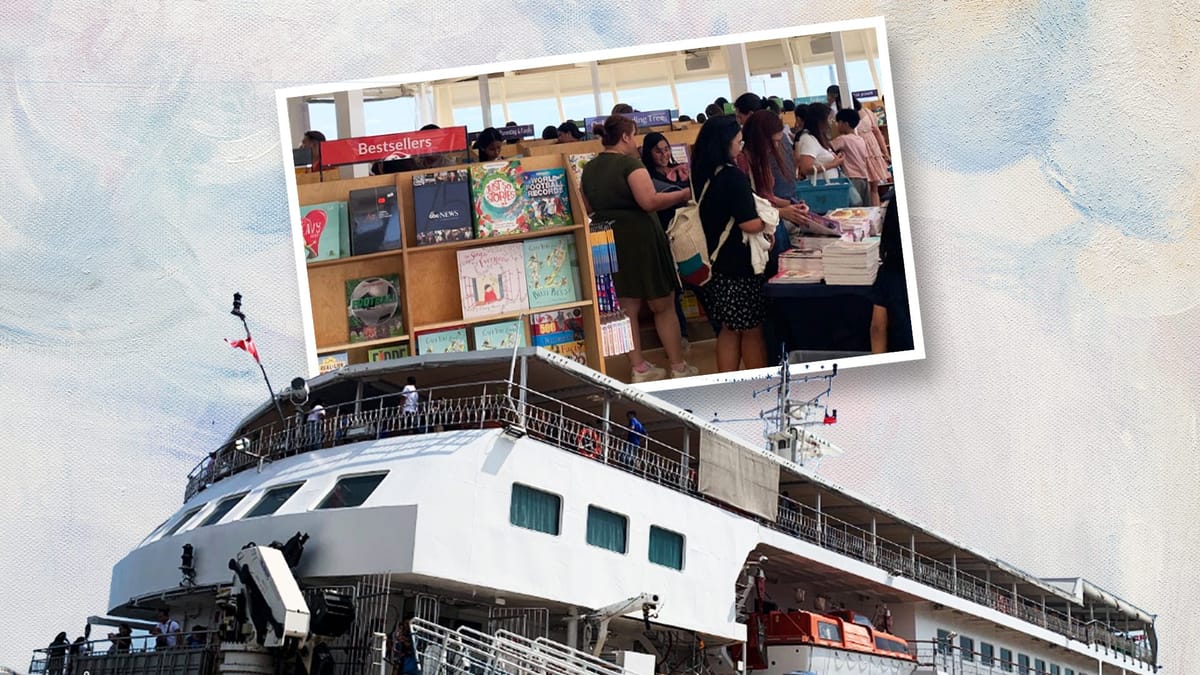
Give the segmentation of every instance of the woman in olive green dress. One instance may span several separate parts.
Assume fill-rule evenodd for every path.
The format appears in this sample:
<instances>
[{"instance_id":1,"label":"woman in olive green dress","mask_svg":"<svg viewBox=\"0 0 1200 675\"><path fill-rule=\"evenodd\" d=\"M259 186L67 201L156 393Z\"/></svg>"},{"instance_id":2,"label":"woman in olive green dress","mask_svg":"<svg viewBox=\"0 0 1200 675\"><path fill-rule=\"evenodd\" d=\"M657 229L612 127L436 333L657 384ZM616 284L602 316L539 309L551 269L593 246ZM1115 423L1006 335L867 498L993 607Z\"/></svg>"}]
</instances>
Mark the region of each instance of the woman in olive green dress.
<instances>
[{"instance_id":1,"label":"woman in olive green dress","mask_svg":"<svg viewBox=\"0 0 1200 675\"><path fill-rule=\"evenodd\" d=\"M667 370L647 362L641 352L638 313L645 303L653 314L656 330L670 364L670 377L685 377L697 374L697 369L684 361L682 342L674 305L679 280L664 229L657 216L658 211L685 204L690 198L690 191L657 193L645 165L639 159L639 149L635 141L636 123L624 116L614 115L605 120L602 130L604 150L586 165L581 176L581 187L586 209L595 221L612 221L618 268L613 280L621 307L630 320L634 346L629 356L635 383L661 379L667 376Z\"/></svg>"}]
</instances>

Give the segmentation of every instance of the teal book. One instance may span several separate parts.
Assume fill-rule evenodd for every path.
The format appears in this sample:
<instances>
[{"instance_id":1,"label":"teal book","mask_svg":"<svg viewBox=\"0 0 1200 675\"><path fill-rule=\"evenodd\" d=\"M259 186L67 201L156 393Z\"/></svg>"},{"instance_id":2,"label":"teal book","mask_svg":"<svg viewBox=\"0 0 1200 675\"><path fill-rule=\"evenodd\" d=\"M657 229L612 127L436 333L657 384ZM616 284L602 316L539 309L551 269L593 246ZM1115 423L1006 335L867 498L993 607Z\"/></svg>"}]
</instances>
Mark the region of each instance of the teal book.
<instances>
[{"instance_id":1,"label":"teal book","mask_svg":"<svg viewBox=\"0 0 1200 675\"><path fill-rule=\"evenodd\" d=\"M420 355L459 352L468 352L466 328L455 328L418 334L417 338L418 344L418 351Z\"/></svg>"},{"instance_id":2,"label":"teal book","mask_svg":"<svg viewBox=\"0 0 1200 675\"><path fill-rule=\"evenodd\" d=\"M561 235L527 240L523 242L524 250L525 275L528 291L528 305L531 309L574 302L580 300L580 288L579 273L574 234Z\"/></svg>"},{"instance_id":3,"label":"teal book","mask_svg":"<svg viewBox=\"0 0 1200 675\"><path fill-rule=\"evenodd\" d=\"M474 346L475 350L511 349L517 346L524 346L523 323L519 320L507 321L477 326L473 327Z\"/></svg>"},{"instance_id":4,"label":"teal book","mask_svg":"<svg viewBox=\"0 0 1200 675\"><path fill-rule=\"evenodd\" d=\"M300 207L302 231L306 262L336 259L349 254L349 230L347 226L347 202L327 202Z\"/></svg>"}]
</instances>

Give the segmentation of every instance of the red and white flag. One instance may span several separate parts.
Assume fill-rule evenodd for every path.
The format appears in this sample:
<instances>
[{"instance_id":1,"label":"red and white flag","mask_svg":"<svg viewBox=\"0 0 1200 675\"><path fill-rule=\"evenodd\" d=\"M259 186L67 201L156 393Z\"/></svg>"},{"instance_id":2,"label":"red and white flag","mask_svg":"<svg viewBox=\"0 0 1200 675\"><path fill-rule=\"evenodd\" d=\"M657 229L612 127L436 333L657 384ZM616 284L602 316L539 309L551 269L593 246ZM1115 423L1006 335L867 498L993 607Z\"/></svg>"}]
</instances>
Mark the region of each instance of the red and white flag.
<instances>
[{"instance_id":1,"label":"red and white flag","mask_svg":"<svg viewBox=\"0 0 1200 675\"><path fill-rule=\"evenodd\" d=\"M252 356L257 362L261 363L258 351L251 337L249 335L244 339L231 341L227 339L225 340L231 347L244 350Z\"/></svg>"}]
</instances>

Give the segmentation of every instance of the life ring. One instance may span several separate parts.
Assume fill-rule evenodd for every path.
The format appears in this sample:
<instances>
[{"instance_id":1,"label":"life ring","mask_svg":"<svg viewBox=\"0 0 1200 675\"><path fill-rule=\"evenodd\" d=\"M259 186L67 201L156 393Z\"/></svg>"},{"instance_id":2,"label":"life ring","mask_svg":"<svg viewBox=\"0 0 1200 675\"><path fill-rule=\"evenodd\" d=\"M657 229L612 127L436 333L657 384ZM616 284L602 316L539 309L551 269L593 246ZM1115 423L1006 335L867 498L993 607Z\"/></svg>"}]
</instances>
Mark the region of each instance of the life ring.
<instances>
[{"instance_id":1,"label":"life ring","mask_svg":"<svg viewBox=\"0 0 1200 675\"><path fill-rule=\"evenodd\" d=\"M595 460L601 456L599 432L593 428L587 427L582 427L578 434L576 440L577 447L582 454Z\"/></svg>"}]
</instances>

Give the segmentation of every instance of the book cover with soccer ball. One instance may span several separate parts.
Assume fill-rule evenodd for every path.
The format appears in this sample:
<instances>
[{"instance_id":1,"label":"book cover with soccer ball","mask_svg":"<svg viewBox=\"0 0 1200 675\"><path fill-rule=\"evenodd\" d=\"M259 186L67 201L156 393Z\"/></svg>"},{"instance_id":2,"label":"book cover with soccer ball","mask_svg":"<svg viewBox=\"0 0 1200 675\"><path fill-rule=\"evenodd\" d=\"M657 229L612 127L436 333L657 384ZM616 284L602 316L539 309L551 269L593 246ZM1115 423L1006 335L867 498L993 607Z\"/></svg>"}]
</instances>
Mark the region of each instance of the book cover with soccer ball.
<instances>
[{"instance_id":1,"label":"book cover with soccer ball","mask_svg":"<svg viewBox=\"0 0 1200 675\"><path fill-rule=\"evenodd\" d=\"M398 274L346 281L346 294L348 310L349 342L354 343L397 337L404 335L401 305L399 297L400 281Z\"/></svg>"}]
</instances>

